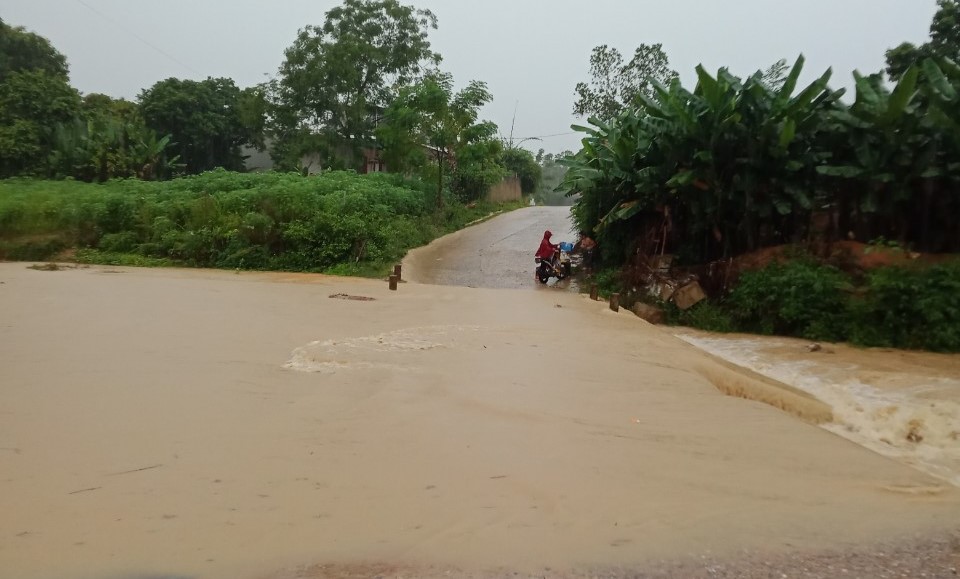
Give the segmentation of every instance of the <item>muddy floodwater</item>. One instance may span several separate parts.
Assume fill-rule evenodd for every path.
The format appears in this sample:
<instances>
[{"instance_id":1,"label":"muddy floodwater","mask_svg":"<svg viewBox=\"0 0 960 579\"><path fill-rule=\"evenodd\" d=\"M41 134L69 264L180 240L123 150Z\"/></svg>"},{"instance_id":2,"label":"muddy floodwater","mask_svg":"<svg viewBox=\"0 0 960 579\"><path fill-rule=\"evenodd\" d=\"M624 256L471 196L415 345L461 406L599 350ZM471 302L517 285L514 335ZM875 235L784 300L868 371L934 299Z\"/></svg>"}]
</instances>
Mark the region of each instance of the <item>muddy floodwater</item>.
<instances>
[{"instance_id":1,"label":"muddy floodwater","mask_svg":"<svg viewBox=\"0 0 960 579\"><path fill-rule=\"evenodd\" d=\"M794 339L736 335L726 336L688 330L674 331L679 337L705 351L744 367L800 389L829 404L834 418L823 427L852 441L960 487L960 356L881 349L859 349L844 345L822 345Z\"/></svg>"},{"instance_id":2,"label":"muddy floodwater","mask_svg":"<svg viewBox=\"0 0 960 579\"><path fill-rule=\"evenodd\" d=\"M848 547L954 529L960 517L960 491L944 478L880 454L823 426L834 416L829 405L802 391L737 368L626 312L618 314L573 292L490 289L406 283L390 293L385 282L306 275L94 267L37 272L18 262L0 264L0 576L21 579L266 579L347 575L322 569L373 569L364 576L418 576L439 568L513 576L513 571L538 576L612 566L625 570L663 559Z\"/></svg>"}]
</instances>

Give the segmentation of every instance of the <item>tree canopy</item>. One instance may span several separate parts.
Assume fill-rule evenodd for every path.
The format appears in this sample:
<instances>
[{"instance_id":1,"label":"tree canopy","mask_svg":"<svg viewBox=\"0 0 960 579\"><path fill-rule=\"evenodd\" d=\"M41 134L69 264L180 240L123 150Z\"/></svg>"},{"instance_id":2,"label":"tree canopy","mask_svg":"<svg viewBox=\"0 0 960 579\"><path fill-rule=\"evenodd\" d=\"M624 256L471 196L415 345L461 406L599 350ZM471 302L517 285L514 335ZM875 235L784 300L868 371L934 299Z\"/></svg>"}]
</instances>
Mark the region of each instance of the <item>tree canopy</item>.
<instances>
[{"instance_id":1,"label":"tree canopy","mask_svg":"<svg viewBox=\"0 0 960 579\"><path fill-rule=\"evenodd\" d=\"M524 149L516 148L506 148L503 153L501 161L505 169L519 178L521 186L522 193L527 194L532 194L537 192L542 179L542 168L532 153Z\"/></svg>"},{"instance_id":2,"label":"tree canopy","mask_svg":"<svg viewBox=\"0 0 960 579\"><path fill-rule=\"evenodd\" d=\"M948 58L956 62L960 60L960 2L956 0L938 0L938 9L934 16L930 28L930 40L919 46L909 43L904 43L886 52L887 67L886 72L894 80L899 80L911 66L920 64L926 58Z\"/></svg>"},{"instance_id":3,"label":"tree canopy","mask_svg":"<svg viewBox=\"0 0 960 579\"><path fill-rule=\"evenodd\" d=\"M360 148L371 143L381 110L390 105L395 87L407 85L418 76L425 66L437 64L441 58L431 50L428 33L438 25L433 12L400 4L397 0L344 0L343 4L327 12L324 24L305 27L286 51L277 82L273 85L274 117L280 140L290 139L305 132L322 135L336 158L345 166L358 165Z\"/></svg>"},{"instance_id":4,"label":"tree canopy","mask_svg":"<svg viewBox=\"0 0 960 579\"><path fill-rule=\"evenodd\" d=\"M161 81L140 93L139 100L142 115L147 126L160 134L173 136L174 148L190 174L221 167L233 170L243 170L243 158L240 153L240 146L253 140L240 115L241 92L230 78L209 78L203 81L182 80L172 78Z\"/></svg>"},{"instance_id":5,"label":"tree canopy","mask_svg":"<svg viewBox=\"0 0 960 579\"><path fill-rule=\"evenodd\" d=\"M0 82L4 82L7 76L14 73L24 71L42 71L53 77L59 77L66 80L68 75L68 68L65 56L56 50L47 39L34 33L29 32L22 27L13 27L8 25L0 18Z\"/></svg>"},{"instance_id":6,"label":"tree canopy","mask_svg":"<svg viewBox=\"0 0 960 579\"><path fill-rule=\"evenodd\" d=\"M462 199L474 199L485 193L487 188L502 177L503 170L496 160L502 146L495 138L497 126L479 120L479 109L493 98L484 82L474 81L455 93L452 75L433 71L415 84L402 89L386 110L376 135L383 149L384 159L392 170L403 172L416 171L429 182L436 183L437 203L442 204L444 188L449 185Z\"/></svg>"},{"instance_id":7,"label":"tree canopy","mask_svg":"<svg viewBox=\"0 0 960 579\"><path fill-rule=\"evenodd\" d=\"M677 73L669 68L669 60L660 43L651 45L642 44L636 49L632 58L627 63L618 49L603 45L595 47L590 55L590 81L578 83L575 89L577 100L574 105L574 113L580 116L595 116L602 119L610 119L627 107L637 105L640 95L653 96L653 83L669 84L672 79L677 78Z\"/></svg>"},{"instance_id":8,"label":"tree canopy","mask_svg":"<svg viewBox=\"0 0 960 579\"><path fill-rule=\"evenodd\" d=\"M40 175L48 173L50 166L49 160L57 125L71 121L80 113L80 94L69 85L67 59L44 38L21 27L12 27L0 20L0 178L24 174Z\"/></svg>"}]
</instances>

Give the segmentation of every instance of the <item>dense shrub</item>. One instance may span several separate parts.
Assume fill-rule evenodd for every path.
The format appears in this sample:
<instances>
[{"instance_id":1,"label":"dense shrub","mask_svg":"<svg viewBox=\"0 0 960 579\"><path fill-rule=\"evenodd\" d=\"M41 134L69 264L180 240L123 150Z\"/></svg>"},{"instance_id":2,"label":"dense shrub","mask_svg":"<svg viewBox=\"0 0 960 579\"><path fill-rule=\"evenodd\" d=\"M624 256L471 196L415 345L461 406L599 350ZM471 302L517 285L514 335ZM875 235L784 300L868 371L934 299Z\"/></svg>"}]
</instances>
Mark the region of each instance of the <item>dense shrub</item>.
<instances>
[{"instance_id":1,"label":"dense shrub","mask_svg":"<svg viewBox=\"0 0 960 579\"><path fill-rule=\"evenodd\" d=\"M733 317L727 309L716 303L708 301L704 301L686 310L681 310L671 303L662 304L667 316L667 323L674 325L679 325L691 327L711 332L726 333L737 331L737 325Z\"/></svg>"},{"instance_id":2,"label":"dense shrub","mask_svg":"<svg viewBox=\"0 0 960 579\"><path fill-rule=\"evenodd\" d=\"M782 264L774 263L761 270L745 273L728 297L728 307L740 329L763 334L793 335L818 340L839 339L843 337L848 297L843 289L850 284L845 275L835 268L801 260Z\"/></svg>"},{"instance_id":3,"label":"dense shrub","mask_svg":"<svg viewBox=\"0 0 960 579\"><path fill-rule=\"evenodd\" d=\"M663 304L668 323L717 332L734 331L800 337L815 340L844 341L868 347L891 347L960 353L960 261L929 267L887 267L871 271L857 288L853 278L834 268L802 259L784 264L772 264L763 269L744 274L730 294L717 300L703 302L684 312L672 304Z\"/></svg>"},{"instance_id":4,"label":"dense shrub","mask_svg":"<svg viewBox=\"0 0 960 579\"><path fill-rule=\"evenodd\" d=\"M868 346L883 346L940 351L960 351L960 261L926 269L897 267L879 269L869 275L867 292L862 298L852 302L853 321L848 338L855 343Z\"/></svg>"},{"instance_id":5,"label":"dense shrub","mask_svg":"<svg viewBox=\"0 0 960 579\"><path fill-rule=\"evenodd\" d=\"M281 173L241 174L220 170L166 182L121 180L98 184L64 181L0 180L0 258L40 260L70 247L81 249L86 262L162 264L171 263L207 267L309 271L372 272L403 256L406 251L462 226L494 209L489 203L467 208L450 199L441 215L433 212L434 194L425 192L420 184L392 175L360 175L350 172L332 172L310 177Z\"/></svg>"}]
</instances>

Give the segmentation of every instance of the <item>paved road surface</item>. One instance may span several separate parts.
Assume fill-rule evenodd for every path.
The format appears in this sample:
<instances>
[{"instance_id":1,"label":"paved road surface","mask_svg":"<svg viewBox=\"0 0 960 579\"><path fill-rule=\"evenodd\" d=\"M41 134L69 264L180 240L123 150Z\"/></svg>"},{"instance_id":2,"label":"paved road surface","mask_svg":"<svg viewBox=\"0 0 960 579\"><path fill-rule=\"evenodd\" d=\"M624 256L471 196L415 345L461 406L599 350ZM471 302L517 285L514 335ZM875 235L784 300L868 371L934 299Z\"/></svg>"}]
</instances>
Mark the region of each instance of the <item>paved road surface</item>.
<instances>
[{"instance_id":1,"label":"paved road surface","mask_svg":"<svg viewBox=\"0 0 960 579\"><path fill-rule=\"evenodd\" d=\"M404 277L411 282L489 288L521 288L537 286L534 276L534 256L544 231L550 229L554 234L554 242L575 241L576 237L570 219L569 207L530 207L508 213L438 240L426 247L412 251L404 261Z\"/></svg>"}]
</instances>

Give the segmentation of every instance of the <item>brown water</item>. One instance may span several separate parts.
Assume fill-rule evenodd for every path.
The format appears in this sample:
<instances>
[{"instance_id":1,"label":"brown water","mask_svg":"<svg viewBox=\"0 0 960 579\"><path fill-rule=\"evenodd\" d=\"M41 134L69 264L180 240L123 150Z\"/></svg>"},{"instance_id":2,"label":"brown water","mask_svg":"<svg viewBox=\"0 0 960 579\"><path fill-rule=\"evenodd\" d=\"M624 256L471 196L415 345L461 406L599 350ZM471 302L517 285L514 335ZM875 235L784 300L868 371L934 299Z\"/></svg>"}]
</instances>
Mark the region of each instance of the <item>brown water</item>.
<instances>
[{"instance_id":1,"label":"brown water","mask_svg":"<svg viewBox=\"0 0 960 579\"><path fill-rule=\"evenodd\" d=\"M678 338L573 293L475 289L408 284L391 293L382 282L298 275L108 268L36 271L14 262L0 265L0 576L22 579L173 577L223 579L292 576L301 565L376 561L480 569L505 567L522 571L641 563L653 558L739 551L830 547L948 527L960 520L960 490L868 450L790 414L791 407L818 403L784 391L780 410L767 404L724 396L713 383L747 395L756 388ZM375 301L329 299L334 294L373 297Z\"/></svg>"},{"instance_id":2,"label":"brown water","mask_svg":"<svg viewBox=\"0 0 960 579\"><path fill-rule=\"evenodd\" d=\"M825 345L815 352L810 350L810 342L795 339L737 335L725 336L687 330L674 332L684 340L714 355L802 390L829 404L834 418L823 427L883 455L891 457L960 487L960 356L884 349L859 349L844 345Z\"/></svg>"}]
</instances>

